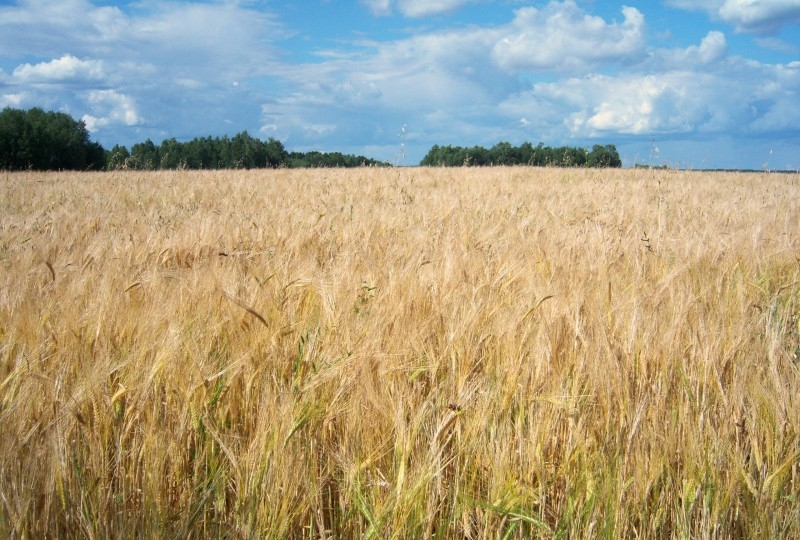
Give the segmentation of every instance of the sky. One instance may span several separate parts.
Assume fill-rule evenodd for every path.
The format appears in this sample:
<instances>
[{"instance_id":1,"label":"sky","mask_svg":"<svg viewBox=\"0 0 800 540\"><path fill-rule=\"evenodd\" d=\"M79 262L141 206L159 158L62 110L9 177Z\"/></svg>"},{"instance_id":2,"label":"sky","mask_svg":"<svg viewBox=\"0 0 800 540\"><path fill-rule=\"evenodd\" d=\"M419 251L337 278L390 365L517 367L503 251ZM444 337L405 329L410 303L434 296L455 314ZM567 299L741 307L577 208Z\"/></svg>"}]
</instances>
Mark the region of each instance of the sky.
<instances>
[{"instance_id":1,"label":"sky","mask_svg":"<svg viewBox=\"0 0 800 540\"><path fill-rule=\"evenodd\" d=\"M433 144L490 147L502 141L563 146L616 145L625 166L637 164L692 168L800 169L800 0L653 0L627 3L593 0L312 0L279 2L266 0L0 0L0 108L40 108L67 113L84 121L93 139L107 148L169 138L185 141L204 136L232 136L244 130L261 139L278 138L289 151L335 151L363 155L399 165L417 165Z\"/></svg>"}]
</instances>

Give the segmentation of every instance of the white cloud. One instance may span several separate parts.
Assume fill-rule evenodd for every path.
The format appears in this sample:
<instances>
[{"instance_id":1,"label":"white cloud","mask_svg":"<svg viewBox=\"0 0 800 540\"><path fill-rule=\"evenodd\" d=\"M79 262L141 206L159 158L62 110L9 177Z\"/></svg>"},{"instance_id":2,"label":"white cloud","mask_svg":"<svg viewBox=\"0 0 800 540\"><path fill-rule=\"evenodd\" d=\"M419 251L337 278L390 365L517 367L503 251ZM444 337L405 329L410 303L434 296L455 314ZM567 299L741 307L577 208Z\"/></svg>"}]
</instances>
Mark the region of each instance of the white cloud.
<instances>
[{"instance_id":1,"label":"white cloud","mask_svg":"<svg viewBox=\"0 0 800 540\"><path fill-rule=\"evenodd\" d=\"M680 9L693 10L704 10L714 17L722 20L732 25L739 31L764 35L773 34L785 26L800 24L800 3L796 0L667 0L667 4Z\"/></svg>"},{"instance_id":2,"label":"white cloud","mask_svg":"<svg viewBox=\"0 0 800 540\"><path fill-rule=\"evenodd\" d=\"M727 49L727 43L724 34L717 31L713 31L708 33L706 37L702 41L699 47L690 49L693 54L696 51L698 59L704 64L712 63L720 60L726 55Z\"/></svg>"},{"instance_id":3,"label":"white cloud","mask_svg":"<svg viewBox=\"0 0 800 540\"><path fill-rule=\"evenodd\" d=\"M10 107L15 108L19 108L25 101L25 93L10 93L8 94L0 94L0 108Z\"/></svg>"},{"instance_id":4,"label":"white cloud","mask_svg":"<svg viewBox=\"0 0 800 540\"><path fill-rule=\"evenodd\" d=\"M713 95L717 79L690 72L673 72L656 76L646 75L615 78L597 77L573 81L572 83L581 86L589 84L597 89L586 107L570 115L569 127L573 134L593 137L612 132L637 135L651 133L687 133L707 129L715 123L726 123L718 118L714 106L706 100Z\"/></svg>"},{"instance_id":5,"label":"white cloud","mask_svg":"<svg viewBox=\"0 0 800 540\"><path fill-rule=\"evenodd\" d=\"M644 18L638 10L626 9L619 23L588 15L570 1L552 2L540 10L522 8L508 25L471 27L419 34L399 41L361 43L357 53L323 55L321 63L293 67L280 73L298 89L292 96L272 100L263 108L264 133L277 134L291 145L300 140L323 142L326 138L388 140L397 126L410 122L420 141L451 144L493 144L499 140L542 140L552 144L574 140L609 140L621 136L637 137L655 134L690 137L700 134L755 134L794 118L790 109L799 92L792 87L796 69L764 65L728 56L728 43L723 32L711 31L698 43L682 49L648 49L644 41ZM574 75L521 88L520 74L541 69ZM756 83L770 81L777 89L768 93ZM498 53L504 38L519 44ZM599 75L595 70L613 66L617 74ZM327 130L309 130L307 126L326 126Z\"/></svg>"},{"instance_id":6,"label":"white cloud","mask_svg":"<svg viewBox=\"0 0 800 540\"><path fill-rule=\"evenodd\" d=\"M89 132L92 133L96 132L99 128L107 125L108 123L107 119L102 119L88 114L84 114L81 118Z\"/></svg>"},{"instance_id":7,"label":"white cloud","mask_svg":"<svg viewBox=\"0 0 800 540\"><path fill-rule=\"evenodd\" d=\"M774 33L782 27L791 24L800 24L800 3L796 0L725 0L724 4L719 8L719 14L722 19L736 26L736 28L743 31L764 34Z\"/></svg>"},{"instance_id":8,"label":"white cloud","mask_svg":"<svg viewBox=\"0 0 800 540\"><path fill-rule=\"evenodd\" d=\"M185 137L218 132L230 121L239 128L258 113L258 104L250 93L254 87L246 82L271 77L279 55L274 43L288 34L272 12L253 2L202 1L198 2L144 0L123 4L120 8L99 6L86 0L18 0L14 5L0 5L0 59L7 70L0 78L4 85L15 85L14 92L27 91L25 105L71 111L111 141L130 144L148 136L155 139L165 134ZM231 87L232 80L244 82L239 87ZM118 126L136 126L136 129L120 130ZM114 91L110 95L97 92Z\"/></svg>"},{"instance_id":9,"label":"white cloud","mask_svg":"<svg viewBox=\"0 0 800 540\"><path fill-rule=\"evenodd\" d=\"M702 40L699 45L693 45L683 49L659 49L652 51L648 61L644 63L650 70L671 70L706 69L713 64L719 63L726 57L728 48L727 41L723 33L716 31L710 31Z\"/></svg>"},{"instance_id":10,"label":"white cloud","mask_svg":"<svg viewBox=\"0 0 800 540\"><path fill-rule=\"evenodd\" d=\"M563 2L551 2L543 9L528 7L517 10L513 23L503 30L502 35L493 48L493 57L503 68L515 70L550 70L569 71L582 70L602 63L623 61L633 59L642 54L645 46L644 33L644 16L634 7L622 7L623 23L608 23L599 17L589 15L583 11L571 0Z\"/></svg>"},{"instance_id":11,"label":"white cloud","mask_svg":"<svg viewBox=\"0 0 800 540\"><path fill-rule=\"evenodd\" d=\"M796 130L800 123L800 109L796 106L800 99L800 62L796 61L785 65L776 66L768 76L762 78L758 83L754 96L749 105L752 114L756 117L751 127L753 131L764 133L778 131L787 131Z\"/></svg>"},{"instance_id":12,"label":"white cloud","mask_svg":"<svg viewBox=\"0 0 800 540\"><path fill-rule=\"evenodd\" d=\"M281 75L296 82L300 90L289 100L278 100L269 105L268 125L276 124L272 113L290 107L296 115L299 107L309 108L323 101L337 108L352 106L361 109L379 108L428 114L432 111L485 115L500 100L521 89L520 70L558 66L559 71L582 70L587 67L626 60L643 54L643 17L636 9L624 8L624 23L608 23L601 18L588 16L571 1L552 2L542 11L531 9L517 10L515 19L507 25L496 27L473 27L420 34L393 42L362 42L359 54L324 54L325 62L280 70ZM539 56L530 56L529 50L535 51ZM284 122L291 114L282 115ZM507 46L514 40L513 49Z\"/></svg>"},{"instance_id":13,"label":"white cloud","mask_svg":"<svg viewBox=\"0 0 800 540\"><path fill-rule=\"evenodd\" d=\"M82 60L68 54L57 59L32 65L27 63L15 68L12 75L15 83L53 83L92 80L102 80L105 76L102 60Z\"/></svg>"},{"instance_id":14,"label":"white cloud","mask_svg":"<svg viewBox=\"0 0 800 540\"><path fill-rule=\"evenodd\" d=\"M361 3L367 6L373 14L381 16L390 14L392 10L391 8L392 4L392 0L361 0Z\"/></svg>"},{"instance_id":15,"label":"white cloud","mask_svg":"<svg viewBox=\"0 0 800 540\"><path fill-rule=\"evenodd\" d=\"M402 40L383 43L376 42L362 43L363 50L358 54L341 55L325 54L325 62L283 68L277 73L293 82L297 90L292 96L274 101L269 108L282 107L314 106L323 103L336 109L350 106L364 110L383 108L399 111L426 111L455 104L469 103L473 106L491 102L493 93L500 96L518 84L516 76L504 72L494 65L488 52L496 36L479 28L418 35Z\"/></svg>"},{"instance_id":16,"label":"white cloud","mask_svg":"<svg viewBox=\"0 0 800 540\"><path fill-rule=\"evenodd\" d=\"M509 119L527 118L531 124L525 128L533 132L549 129L552 136L567 135L573 138L593 138L619 134L633 135L664 134L676 135L727 134L743 136L773 131L791 130L800 124L800 112L795 104L800 101L800 63L781 66L772 66L739 59L730 59L716 69L703 71L674 69L656 74L630 73L615 76L595 75L571 78L552 83L538 83L527 91L510 97L499 106L501 110ZM558 131L559 117L562 130Z\"/></svg>"},{"instance_id":17,"label":"white cloud","mask_svg":"<svg viewBox=\"0 0 800 540\"><path fill-rule=\"evenodd\" d=\"M119 124L127 126L140 125L143 121L138 112L134 99L129 96L119 93L113 90L93 90L88 94L87 102L91 108L93 114L87 114L82 117L90 131L95 131L110 124Z\"/></svg>"},{"instance_id":18,"label":"white cloud","mask_svg":"<svg viewBox=\"0 0 800 540\"><path fill-rule=\"evenodd\" d=\"M131 26L125 15L118 8L96 6L85 0L23 0L14 5L0 6L0 51L14 51L22 57L27 53L18 45L32 42L36 43L36 55L42 57L53 57L63 54L67 43L73 54L97 56L107 52L118 39ZM6 52L7 56L14 57Z\"/></svg>"},{"instance_id":19,"label":"white cloud","mask_svg":"<svg viewBox=\"0 0 800 540\"><path fill-rule=\"evenodd\" d=\"M129 14L115 7L96 6L85 0L27 0L14 6L0 7L0 51L16 51L21 57L32 53L19 47L19 43L36 43L35 54L40 57L63 55L66 47L73 58L87 56L106 59L104 67L109 71L119 64L138 65L144 64L157 65L169 81L172 75L187 78L207 78L210 72L222 70L236 74L251 74L269 69L268 63L277 57L272 42L286 34L272 14L232 3L181 2L175 1L158 2L150 0L135 3Z\"/></svg>"},{"instance_id":20,"label":"white cloud","mask_svg":"<svg viewBox=\"0 0 800 540\"><path fill-rule=\"evenodd\" d=\"M800 62L783 65L762 64L728 52L730 37L714 29L688 48L660 48L646 43L646 20L638 8L622 7L616 18L593 16L589 1L495 2L491 7L507 13L506 22L466 24L471 19L439 18L421 22L389 19L372 21L394 29L380 34L348 25L319 37L305 28L284 43L291 47L305 39L297 53L276 49L290 33L267 9L275 3L231 0L178 1L136 0L117 8L96 6L86 0L27 0L0 8L0 88L0 104L35 106L76 112L105 146L173 136L180 139L247 129L264 137L278 137L291 149L364 152L367 147L388 152L374 157L396 161L399 126L409 124L408 163L418 160L432 144L492 145L500 140L572 144L648 140L652 134L694 140L698 137L762 138L778 129L796 142L800 111ZM361 0L373 13L420 17L452 12L474 0ZM723 6L736 29L762 32L768 11L747 15L744 2L670 0L674 7L706 10L719 22ZM773 36L755 36L759 42L786 47ZM315 56L301 64L294 60L311 50ZM389 38L402 30L404 39Z\"/></svg>"}]
</instances>

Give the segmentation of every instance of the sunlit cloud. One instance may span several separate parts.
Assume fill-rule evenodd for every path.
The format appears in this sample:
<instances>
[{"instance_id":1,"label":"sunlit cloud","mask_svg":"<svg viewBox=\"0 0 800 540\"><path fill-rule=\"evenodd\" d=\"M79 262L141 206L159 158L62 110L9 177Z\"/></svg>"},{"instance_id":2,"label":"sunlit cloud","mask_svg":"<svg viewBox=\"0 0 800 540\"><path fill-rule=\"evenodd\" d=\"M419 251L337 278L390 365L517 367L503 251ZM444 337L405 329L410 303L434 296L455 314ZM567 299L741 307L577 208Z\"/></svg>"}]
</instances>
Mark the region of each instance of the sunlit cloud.
<instances>
[{"instance_id":1,"label":"sunlit cloud","mask_svg":"<svg viewBox=\"0 0 800 540\"><path fill-rule=\"evenodd\" d=\"M775 149L800 139L800 75L795 53L800 43L784 30L797 22L795 3L668 0L658 5L676 18L691 8L693 22L707 15L708 28L687 38L679 22L655 28L651 3L595 10L596 3L565 0L499 3L486 0L363 0L347 12L362 20L304 26L271 3L243 1L145 1L101 6L86 0L27 0L0 6L0 106L33 107L64 111L82 119L103 145L198 136L232 134L246 129L259 136L280 138L289 149L364 152L365 147L386 153L375 158L395 161L400 126L408 125L403 150L410 163L418 162L432 144L494 144L501 140L555 144L631 143L656 136L689 142L717 139L749 148L743 139L777 137ZM493 9L490 23L475 16L483 9ZM742 151L720 154L741 160ZM305 3L292 7L302 15ZM757 47L760 56L748 56Z\"/></svg>"},{"instance_id":2,"label":"sunlit cloud","mask_svg":"<svg viewBox=\"0 0 800 540\"><path fill-rule=\"evenodd\" d=\"M562 3L552 2L542 9L527 7L517 10L514 21L502 31L502 35L493 48L493 58L506 69L572 71L585 69L605 63L634 59L642 55L645 49L644 32L644 17L636 8L622 7L623 23L608 23L600 17L588 15L571 0Z\"/></svg>"},{"instance_id":3,"label":"sunlit cloud","mask_svg":"<svg viewBox=\"0 0 800 540\"><path fill-rule=\"evenodd\" d=\"M104 79L105 75L102 61L93 59L83 60L68 54L48 62L43 62L35 64L23 64L14 69L12 76L12 82L16 84L25 83L37 84L42 83L60 83L80 81L96 81Z\"/></svg>"}]
</instances>

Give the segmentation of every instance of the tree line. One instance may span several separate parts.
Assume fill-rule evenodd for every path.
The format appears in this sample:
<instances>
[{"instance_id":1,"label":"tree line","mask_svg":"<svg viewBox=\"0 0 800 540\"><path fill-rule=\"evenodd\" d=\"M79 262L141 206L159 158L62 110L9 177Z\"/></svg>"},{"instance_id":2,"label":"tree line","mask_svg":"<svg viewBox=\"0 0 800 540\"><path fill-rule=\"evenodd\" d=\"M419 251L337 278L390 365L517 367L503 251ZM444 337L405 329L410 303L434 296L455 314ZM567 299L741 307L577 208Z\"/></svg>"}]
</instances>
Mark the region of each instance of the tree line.
<instances>
[{"instance_id":1,"label":"tree line","mask_svg":"<svg viewBox=\"0 0 800 540\"><path fill-rule=\"evenodd\" d=\"M0 170L98 170L225 169L389 166L387 162L336 152L288 152L282 142L273 138L263 141L244 131L232 137L199 137L187 142L179 142L175 138L165 139L158 145L149 139L133 145L130 150L120 144L107 151L99 144L90 140L85 123L60 112L46 112L40 108L21 110L5 107L0 114ZM419 164L423 166L477 166L510 165L577 167L621 167L622 163L614 145L594 145L591 150L574 147L549 147L540 143L535 147L528 141L516 147L507 142L501 142L490 148L434 145Z\"/></svg>"},{"instance_id":2,"label":"tree line","mask_svg":"<svg viewBox=\"0 0 800 540\"><path fill-rule=\"evenodd\" d=\"M230 169L340 167L383 166L388 164L363 156L347 155L337 152L288 152L282 142L273 138L263 141L244 131L232 137L200 137L187 142L178 142L175 138L165 139L158 147L149 139L141 143L134 144L129 152L126 147L117 145L108 152L107 168L112 170L125 169L148 170L175 169Z\"/></svg>"},{"instance_id":3,"label":"tree line","mask_svg":"<svg viewBox=\"0 0 800 540\"><path fill-rule=\"evenodd\" d=\"M583 148L566 146L558 147L545 146L541 143L534 147L530 142L525 142L518 146L514 146L507 142L501 142L488 149L480 146L467 147L434 145L420 163L423 166L444 166L448 167L469 166L514 165L571 167L622 167L622 162L614 144L594 145L591 151Z\"/></svg>"},{"instance_id":4,"label":"tree line","mask_svg":"<svg viewBox=\"0 0 800 540\"><path fill-rule=\"evenodd\" d=\"M46 112L40 108L22 110L5 107L0 114L0 170L100 170L223 169L339 167L388 166L388 163L365 157L334 152L288 152L282 142L273 138L263 141L244 131L232 137L199 137L187 142L180 142L173 138L166 139L157 146L151 139L132 145L130 150L122 145L116 145L110 150L106 150L99 144L90 140L88 131L83 121L76 120L64 113Z\"/></svg>"},{"instance_id":5,"label":"tree line","mask_svg":"<svg viewBox=\"0 0 800 540\"><path fill-rule=\"evenodd\" d=\"M80 170L102 170L105 165L106 153L102 146L95 142L90 141L88 131L83 121L76 121L67 114L58 112L46 112L40 108L34 108L26 111L6 107L0 114L0 170L59 170L63 169Z\"/></svg>"}]
</instances>

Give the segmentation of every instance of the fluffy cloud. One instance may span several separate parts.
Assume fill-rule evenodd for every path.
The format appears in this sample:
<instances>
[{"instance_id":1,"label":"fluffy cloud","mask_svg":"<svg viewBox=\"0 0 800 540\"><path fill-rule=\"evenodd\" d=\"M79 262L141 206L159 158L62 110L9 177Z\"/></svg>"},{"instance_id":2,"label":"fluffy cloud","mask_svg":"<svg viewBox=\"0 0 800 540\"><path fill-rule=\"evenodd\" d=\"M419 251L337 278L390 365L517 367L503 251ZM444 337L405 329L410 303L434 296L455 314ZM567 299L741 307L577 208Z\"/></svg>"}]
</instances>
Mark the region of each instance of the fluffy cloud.
<instances>
[{"instance_id":1,"label":"fluffy cloud","mask_svg":"<svg viewBox=\"0 0 800 540\"><path fill-rule=\"evenodd\" d=\"M800 4L795 0L725 0L724 4L719 9L719 14L722 19L736 26L739 30L764 34L774 33L783 26L789 24L800 24Z\"/></svg>"},{"instance_id":2,"label":"fluffy cloud","mask_svg":"<svg viewBox=\"0 0 800 540\"><path fill-rule=\"evenodd\" d=\"M791 129L797 126L800 115L795 104L800 98L800 62L782 66L771 66L730 58L717 68L706 72L683 70L666 71L657 75L631 73L615 76L593 75L548 83L535 84L530 90L511 97L501 104L501 110L510 118L533 120L532 130L555 126L557 118L562 118L562 129L574 138L593 138L615 133L631 135L658 134L734 134L744 135Z\"/></svg>"},{"instance_id":3,"label":"fluffy cloud","mask_svg":"<svg viewBox=\"0 0 800 540\"><path fill-rule=\"evenodd\" d=\"M22 93L9 93L7 94L0 94L0 108L10 107L15 108L19 108L25 101L25 95Z\"/></svg>"},{"instance_id":4,"label":"fluffy cloud","mask_svg":"<svg viewBox=\"0 0 800 540\"><path fill-rule=\"evenodd\" d=\"M727 42L723 33L716 31L712 31L707 34L698 47L690 47L689 53L696 56L702 64L707 64L715 62L724 57L727 51Z\"/></svg>"},{"instance_id":5,"label":"fluffy cloud","mask_svg":"<svg viewBox=\"0 0 800 540\"><path fill-rule=\"evenodd\" d=\"M96 56L108 51L130 27L130 21L118 8L112 7L96 6L85 0L23 0L14 5L0 6L0 54L7 57L26 56L26 51L18 46L22 43L36 42L36 56L45 57L63 56L65 44L69 44L72 53L80 56L87 55Z\"/></svg>"},{"instance_id":6,"label":"fluffy cloud","mask_svg":"<svg viewBox=\"0 0 800 540\"><path fill-rule=\"evenodd\" d=\"M290 98L278 101L295 105L302 101L312 104L324 103L335 107L351 106L363 108L384 107L400 111L415 111L446 106L453 103L469 102L474 104L488 102L495 93L503 94L518 85L517 76L506 73L494 64L488 52L496 39L495 32L478 28L422 34L400 40L387 42L362 42L358 52L347 55L326 54L324 62L279 68L276 73L294 82L297 90Z\"/></svg>"},{"instance_id":7,"label":"fluffy cloud","mask_svg":"<svg viewBox=\"0 0 800 540\"><path fill-rule=\"evenodd\" d=\"M287 35L274 14L249 2L195 2L142 0L121 8L96 5L86 0L20 0L12 5L0 5L0 57L10 69L0 75L0 83L14 88L15 99L0 86L0 100L20 106L35 106L78 113L103 141L131 143L149 136L156 140L165 136L193 136L213 130L216 134L229 121L238 126L257 113L259 105L249 93L253 88L246 83L252 78L270 77L280 54L273 43ZM133 126L120 141L118 126ZM233 81L245 81L240 87L233 87Z\"/></svg>"},{"instance_id":8,"label":"fluffy cloud","mask_svg":"<svg viewBox=\"0 0 800 540\"><path fill-rule=\"evenodd\" d=\"M715 18L718 18L732 25L739 31L765 35L777 33L783 26L800 24L800 3L796 0L668 0L667 4L681 9L706 11Z\"/></svg>"},{"instance_id":9,"label":"fluffy cloud","mask_svg":"<svg viewBox=\"0 0 800 540\"><path fill-rule=\"evenodd\" d=\"M144 121L139 115L134 101L131 97L112 90L94 90L89 93L87 100L94 114L87 114L82 117L89 130L93 132L110 124L118 124L129 126L139 125ZM98 114L102 116L94 116Z\"/></svg>"},{"instance_id":10,"label":"fluffy cloud","mask_svg":"<svg viewBox=\"0 0 800 540\"><path fill-rule=\"evenodd\" d=\"M294 81L297 91L290 96L274 99L264 106L263 132L289 140L324 141L330 133L343 140L356 136L378 141L396 135L386 127L411 123L413 134L429 143L492 144L498 140L543 140L553 143L570 140L607 140L616 136L724 134L755 134L774 128L789 129L797 96L794 67L764 65L729 56L725 34L711 30L699 43L678 49L648 49L644 42L644 19L639 11L625 7L620 24L585 14L573 1L552 2L542 9L522 8L507 25L465 28L420 34L392 42L362 42L360 51L346 55L326 54L324 62L293 67L281 75ZM521 76L542 69L567 74L566 78L523 86ZM612 65L616 74L600 74L595 71Z\"/></svg>"},{"instance_id":11,"label":"fluffy cloud","mask_svg":"<svg viewBox=\"0 0 800 540\"><path fill-rule=\"evenodd\" d=\"M683 49L660 49L652 51L649 57L642 65L652 71L675 70L706 69L712 65L720 62L726 57L728 48L727 40L721 32L711 30L702 40L699 45L693 45Z\"/></svg>"},{"instance_id":12,"label":"fluffy cloud","mask_svg":"<svg viewBox=\"0 0 800 540\"><path fill-rule=\"evenodd\" d=\"M508 13L506 23L435 26L391 19L374 20L375 24L403 25L380 35L354 28L336 31L310 45L311 54L280 54L279 45L318 37L305 28L294 35L259 3L221 0L194 2L142 0L117 8L95 6L85 0L29 0L0 8L0 105L35 106L77 113L103 145L219 134L248 130L263 137L278 137L291 149L314 149L364 153L367 146L375 158L396 160L400 125L410 125L405 140L410 163L417 161L432 144L493 144L500 140L574 144L647 140L654 134L694 140L700 136L762 139L761 134L780 132L795 142L800 121L800 63L777 65L743 59L720 31L712 30L696 43L678 48L660 48L648 43L644 15L635 8L623 7L616 19L591 15L584 2L569 0L531 3ZM473 0L362 0L376 13L393 11L409 18L455 10ZM691 2L672 0L672 6L709 10L719 20L724 6L740 8L725 15L745 22L746 4L711 0ZM747 20L769 20L763 10Z\"/></svg>"},{"instance_id":13,"label":"fluffy cloud","mask_svg":"<svg viewBox=\"0 0 800 540\"><path fill-rule=\"evenodd\" d=\"M281 75L294 81L299 90L289 100L283 99L272 102L267 108L273 112L280 106L296 108L302 100L311 105L327 99L334 108L351 104L364 110L374 107L429 114L446 110L475 111L492 106L512 93L522 89L519 77L521 71L550 68L566 72L580 72L590 66L626 61L644 55L643 16L633 8L623 8L625 19L623 23L608 23L601 18L585 15L572 0L562 2L552 2L542 11L527 7L517 11L513 21L499 27L474 27L418 34L405 39L387 42L361 42L361 51L347 55L326 54L324 62L293 67L279 71ZM274 115L270 112L268 124L275 125Z\"/></svg>"},{"instance_id":14,"label":"fluffy cloud","mask_svg":"<svg viewBox=\"0 0 800 540\"><path fill-rule=\"evenodd\" d=\"M32 65L27 63L19 66L13 70L12 81L17 84L26 83L60 83L73 81L102 80L105 76L102 60L82 60L68 54L57 59Z\"/></svg>"},{"instance_id":15,"label":"fluffy cloud","mask_svg":"<svg viewBox=\"0 0 800 540\"><path fill-rule=\"evenodd\" d=\"M252 73L276 58L277 52L271 42L286 35L272 14L240 6L238 2L198 3L172 1L158 2L151 0L135 3L135 8L126 14L116 7L96 6L85 0L26 0L14 6L0 6L0 56L12 57L15 53L22 57L31 54L19 47L19 43L36 43L36 55L42 57L63 55L65 47L69 47L70 56L88 56L106 58L106 70L112 71L116 64L139 65L165 65L185 78L190 71L206 74L210 71L224 70L239 73Z\"/></svg>"},{"instance_id":16,"label":"fluffy cloud","mask_svg":"<svg viewBox=\"0 0 800 540\"><path fill-rule=\"evenodd\" d=\"M575 71L608 62L615 62L634 59L644 52L644 16L634 7L622 7L623 23L608 23L599 17L588 15L571 0L560 2L551 2L543 9L528 7L517 10L514 22L503 30L503 34L493 48L492 53L495 60L506 69L521 70L544 70Z\"/></svg>"},{"instance_id":17,"label":"fluffy cloud","mask_svg":"<svg viewBox=\"0 0 800 540\"><path fill-rule=\"evenodd\" d=\"M721 80L717 77L688 72L673 72L655 76L645 75L614 78L596 77L591 80L579 80L570 82L577 85L591 84L596 88L588 105L569 116L569 128L574 134L586 136L598 136L604 133L616 132L634 135L650 133L687 133L728 128L742 116L742 110L733 112L731 108L718 106L712 100L717 97L718 87Z\"/></svg>"}]
</instances>

